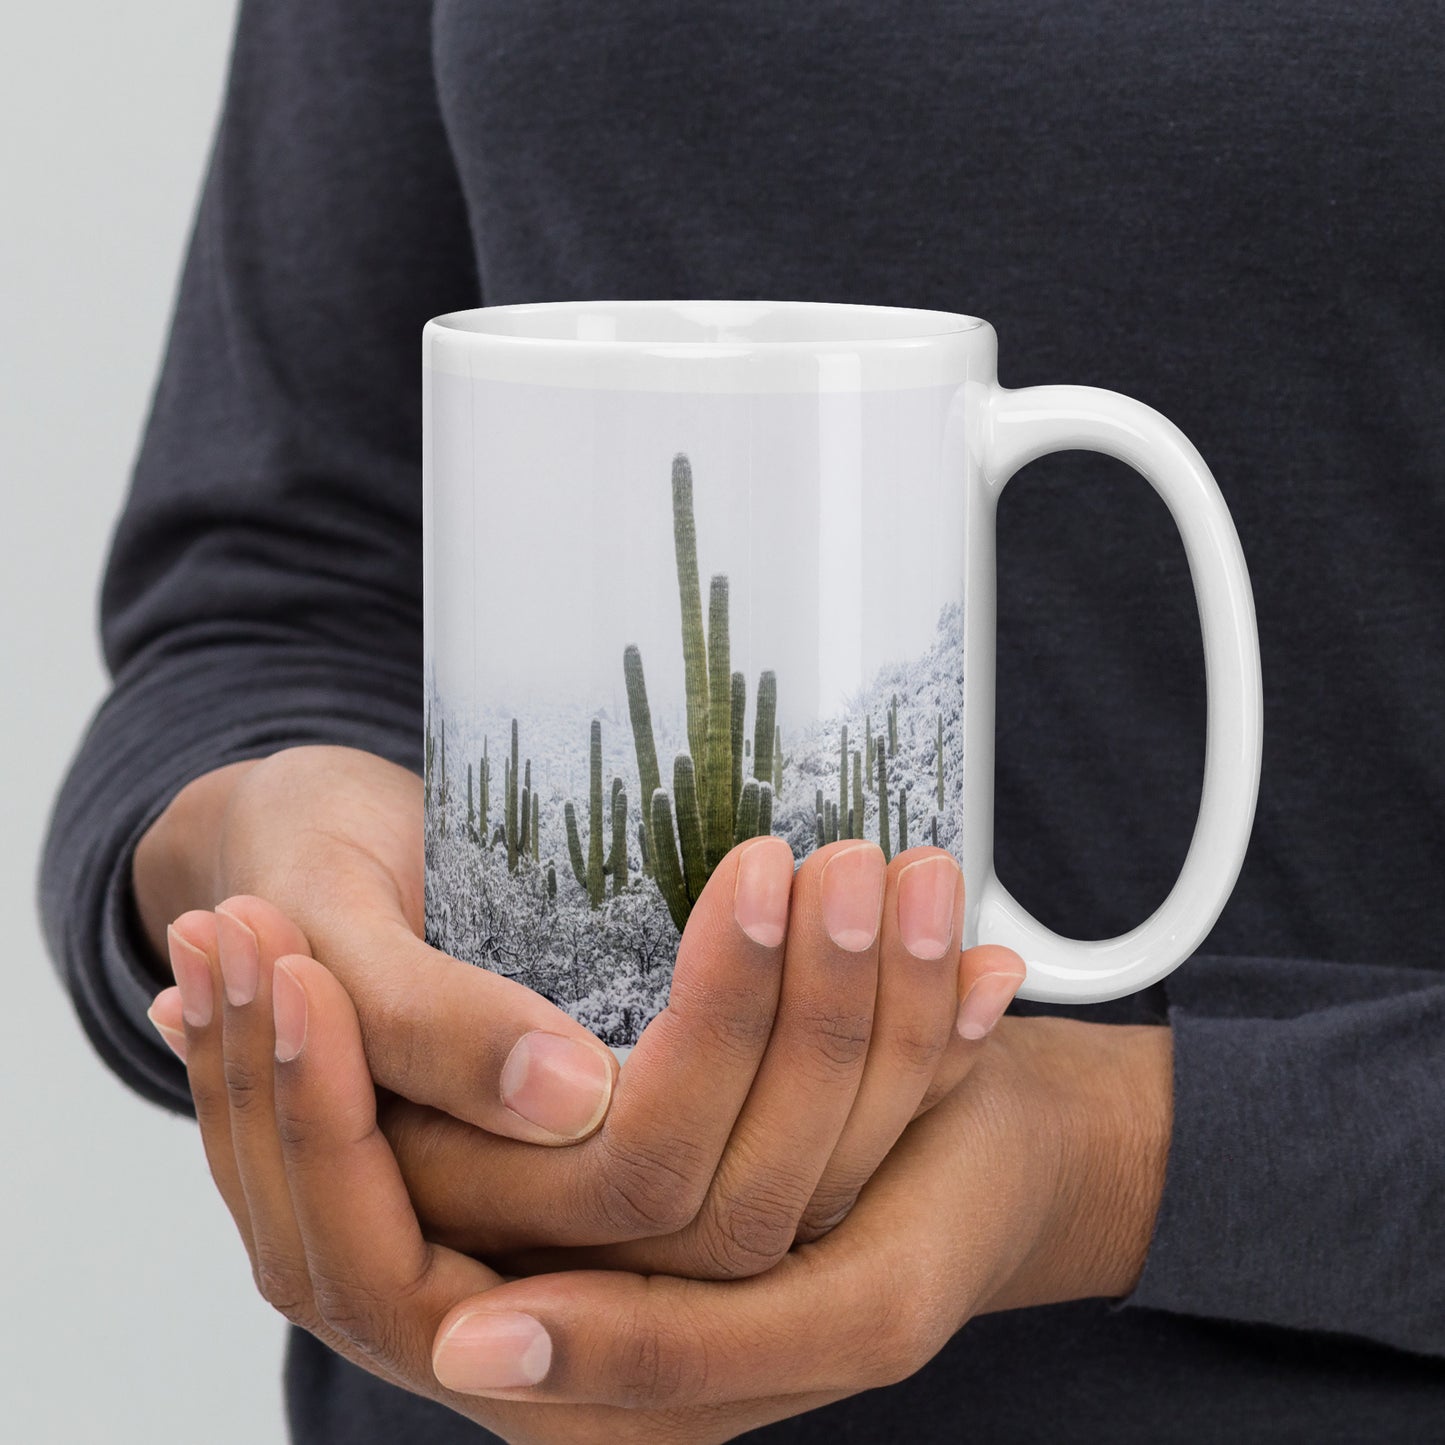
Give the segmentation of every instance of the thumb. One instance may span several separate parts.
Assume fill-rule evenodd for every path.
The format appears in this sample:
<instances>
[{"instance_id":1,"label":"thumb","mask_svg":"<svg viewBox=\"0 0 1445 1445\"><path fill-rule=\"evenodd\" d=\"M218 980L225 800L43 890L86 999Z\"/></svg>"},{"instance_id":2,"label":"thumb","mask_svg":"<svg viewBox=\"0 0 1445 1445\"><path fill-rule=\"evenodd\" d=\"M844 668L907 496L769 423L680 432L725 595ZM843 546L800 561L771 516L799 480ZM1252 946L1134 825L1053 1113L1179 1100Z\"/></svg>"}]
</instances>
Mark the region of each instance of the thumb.
<instances>
[{"instance_id":1,"label":"thumb","mask_svg":"<svg viewBox=\"0 0 1445 1445\"><path fill-rule=\"evenodd\" d=\"M429 1105L492 1133L527 1142L553 1145L572 1143L593 1133L607 1113L619 1067L610 1049L558 1007L521 984L445 954L417 938L402 913L372 901L309 922L308 935L316 957L347 990L358 1017L367 1060L376 1085L418 1103ZM298 950L297 931L260 899L230 900L223 907L246 918L270 958Z\"/></svg>"}]
</instances>

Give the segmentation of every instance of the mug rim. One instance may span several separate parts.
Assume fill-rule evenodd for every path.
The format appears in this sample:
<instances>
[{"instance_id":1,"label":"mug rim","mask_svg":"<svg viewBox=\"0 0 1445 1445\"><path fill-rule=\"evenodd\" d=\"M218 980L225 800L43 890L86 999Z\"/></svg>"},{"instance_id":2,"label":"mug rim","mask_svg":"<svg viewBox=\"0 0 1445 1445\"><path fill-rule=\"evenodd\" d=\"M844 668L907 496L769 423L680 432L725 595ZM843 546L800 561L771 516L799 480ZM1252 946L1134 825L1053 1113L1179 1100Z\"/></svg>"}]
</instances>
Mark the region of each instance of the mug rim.
<instances>
[{"instance_id":1,"label":"mug rim","mask_svg":"<svg viewBox=\"0 0 1445 1445\"><path fill-rule=\"evenodd\" d=\"M460 309L431 318L427 324L464 343L572 351L590 347L621 351L666 351L671 354L722 355L756 351L885 350L926 346L990 327L984 319L967 313L863 303L770 299L638 298L513 303ZM523 324L532 319L554 323L568 316L595 324L578 326L571 335L494 329L484 322L505 320ZM828 319L832 326L813 325L813 335L748 335L745 328L765 323L776 325L780 318L795 330L809 330L805 319ZM660 326L650 335L616 336L619 323L643 323L672 321L672 335ZM715 334L700 336L680 333L711 328Z\"/></svg>"}]
</instances>

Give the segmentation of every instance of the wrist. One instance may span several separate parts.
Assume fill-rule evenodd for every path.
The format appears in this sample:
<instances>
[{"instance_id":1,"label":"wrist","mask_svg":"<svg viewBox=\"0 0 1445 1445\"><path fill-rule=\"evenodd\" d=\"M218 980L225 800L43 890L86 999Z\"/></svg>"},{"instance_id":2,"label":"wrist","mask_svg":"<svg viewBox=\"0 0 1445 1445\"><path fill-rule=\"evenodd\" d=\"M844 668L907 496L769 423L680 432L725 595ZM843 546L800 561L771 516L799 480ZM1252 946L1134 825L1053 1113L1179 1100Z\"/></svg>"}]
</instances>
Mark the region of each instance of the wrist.
<instances>
[{"instance_id":1,"label":"wrist","mask_svg":"<svg viewBox=\"0 0 1445 1445\"><path fill-rule=\"evenodd\" d=\"M234 786L257 759L227 765L202 775L185 785L152 823L137 843L131 866L132 893L141 930L160 962L167 957L166 929L170 922L189 909L213 907L222 897L219 866L222 823ZM161 963L158 977L167 984L169 970Z\"/></svg>"},{"instance_id":2,"label":"wrist","mask_svg":"<svg viewBox=\"0 0 1445 1445\"><path fill-rule=\"evenodd\" d=\"M990 1310L1092 1297L1121 1298L1132 1291L1143 1269L1162 1195L1172 1127L1172 1033L1167 1027L1088 1024L1070 1019L1036 1017L1012 1020L1011 1043L1023 1057L1057 1154L1057 1183L1031 1263L989 1304Z\"/></svg>"}]
</instances>

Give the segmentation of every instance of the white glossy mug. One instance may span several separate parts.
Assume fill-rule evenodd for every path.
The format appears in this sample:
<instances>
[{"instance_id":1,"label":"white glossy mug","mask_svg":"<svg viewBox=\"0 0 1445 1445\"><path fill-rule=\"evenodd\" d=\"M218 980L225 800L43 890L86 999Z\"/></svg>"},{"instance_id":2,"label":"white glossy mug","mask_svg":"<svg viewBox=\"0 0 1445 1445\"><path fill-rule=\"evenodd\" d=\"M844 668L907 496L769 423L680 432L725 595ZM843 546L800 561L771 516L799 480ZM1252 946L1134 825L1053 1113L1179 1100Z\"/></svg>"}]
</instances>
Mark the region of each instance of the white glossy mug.
<instances>
[{"instance_id":1,"label":"white glossy mug","mask_svg":"<svg viewBox=\"0 0 1445 1445\"><path fill-rule=\"evenodd\" d=\"M1121 394L1083 386L1000 387L993 327L970 315L871 306L759 301L588 301L479 308L436 318L424 327L427 938L438 948L536 987L622 1052L664 1003L678 934L711 869L735 842L766 830L788 837L798 858L825 839L868 836L889 851L935 840L958 857L967 884L964 943L1006 943L1026 959L1025 998L1101 1002L1151 985L1190 955L1214 924L1238 876L1253 818L1261 763L1262 689L1252 596L1239 540L1211 473L1190 441L1161 414ZM993 872L995 505L1010 476L1042 453L1077 448L1109 453L1138 469L1167 503L1184 541L1201 615L1207 685L1207 740L1201 808L1178 882L1153 916L1113 940L1069 940L1038 923Z\"/></svg>"}]
</instances>

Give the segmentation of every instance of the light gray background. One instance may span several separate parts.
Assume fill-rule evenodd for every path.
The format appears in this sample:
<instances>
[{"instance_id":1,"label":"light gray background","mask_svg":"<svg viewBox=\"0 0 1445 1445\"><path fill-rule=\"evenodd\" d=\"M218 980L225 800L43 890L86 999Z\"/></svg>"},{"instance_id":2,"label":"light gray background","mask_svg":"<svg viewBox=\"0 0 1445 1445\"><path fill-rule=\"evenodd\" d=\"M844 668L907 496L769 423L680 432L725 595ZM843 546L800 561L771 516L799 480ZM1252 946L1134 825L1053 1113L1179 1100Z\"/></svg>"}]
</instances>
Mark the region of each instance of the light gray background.
<instances>
[{"instance_id":1,"label":"light gray background","mask_svg":"<svg viewBox=\"0 0 1445 1445\"><path fill-rule=\"evenodd\" d=\"M233 6L161 0L137 8L77 0L65 5L8 6L0 23L0 248L0 494L4 563L0 570L0 758L0 916L4 919L6 998L0 1021L0 1239L0 1439L8 1445L123 1445L130 1441L260 1445L285 1439L279 1392L284 1323L254 1290L244 1249L209 1175L195 1126L133 1096L93 1053L43 950L32 904L37 848L53 791L105 682L93 633L98 573L144 418L223 80Z\"/></svg>"}]
</instances>

